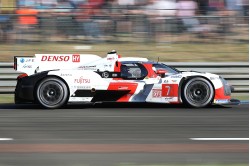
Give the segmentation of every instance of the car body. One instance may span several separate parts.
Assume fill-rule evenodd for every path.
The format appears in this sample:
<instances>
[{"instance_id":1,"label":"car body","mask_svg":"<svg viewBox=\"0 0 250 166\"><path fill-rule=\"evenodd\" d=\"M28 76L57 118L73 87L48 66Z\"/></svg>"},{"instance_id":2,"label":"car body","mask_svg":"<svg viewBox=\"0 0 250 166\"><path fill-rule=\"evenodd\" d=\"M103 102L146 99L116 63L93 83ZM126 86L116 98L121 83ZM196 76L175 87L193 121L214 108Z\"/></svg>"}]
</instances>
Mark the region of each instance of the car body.
<instances>
[{"instance_id":1,"label":"car body","mask_svg":"<svg viewBox=\"0 0 250 166\"><path fill-rule=\"evenodd\" d=\"M184 104L188 106L200 108L213 104L225 104L230 103L232 87L220 76L215 74L190 71L180 71L162 63L150 61L146 58L126 57L123 58L114 51L111 51L104 59L96 55L86 54L79 55L77 54L38 54L34 57L15 57L15 69L24 73L17 78L17 83L15 91L15 103L38 103L47 108L59 108L69 103L85 103L108 102L144 102L157 103L180 104Z\"/></svg>"}]
</instances>

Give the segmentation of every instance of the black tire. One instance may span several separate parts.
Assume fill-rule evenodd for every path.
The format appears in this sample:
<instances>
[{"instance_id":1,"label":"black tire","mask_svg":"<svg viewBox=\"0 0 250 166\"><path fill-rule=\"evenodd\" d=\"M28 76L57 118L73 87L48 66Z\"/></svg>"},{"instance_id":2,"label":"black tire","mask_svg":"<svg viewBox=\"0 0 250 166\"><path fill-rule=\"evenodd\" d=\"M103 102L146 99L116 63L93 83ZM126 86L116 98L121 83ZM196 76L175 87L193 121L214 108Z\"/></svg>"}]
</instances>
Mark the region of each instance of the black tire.
<instances>
[{"instance_id":1,"label":"black tire","mask_svg":"<svg viewBox=\"0 0 250 166\"><path fill-rule=\"evenodd\" d=\"M55 109L64 106L68 99L68 95L69 93L67 87L63 81L58 78L54 77L49 77L47 78L46 78L40 82L36 89L36 98L39 104L40 104L46 108Z\"/></svg>"},{"instance_id":2,"label":"black tire","mask_svg":"<svg viewBox=\"0 0 250 166\"><path fill-rule=\"evenodd\" d=\"M190 106L198 108L205 107L211 104L212 101L214 96L214 89L213 87L209 81L205 79L200 77L195 77L197 78L192 78L186 82L183 88L182 96L183 96L182 98L185 104L189 105Z\"/></svg>"}]
</instances>

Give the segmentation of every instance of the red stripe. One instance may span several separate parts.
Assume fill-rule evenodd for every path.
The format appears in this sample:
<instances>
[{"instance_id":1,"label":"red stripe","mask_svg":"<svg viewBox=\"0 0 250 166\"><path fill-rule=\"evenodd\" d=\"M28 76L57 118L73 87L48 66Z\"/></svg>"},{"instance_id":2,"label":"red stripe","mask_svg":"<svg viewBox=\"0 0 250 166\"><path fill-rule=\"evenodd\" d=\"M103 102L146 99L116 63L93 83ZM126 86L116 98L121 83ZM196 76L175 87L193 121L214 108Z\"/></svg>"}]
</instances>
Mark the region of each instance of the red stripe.
<instances>
[{"instance_id":1,"label":"red stripe","mask_svg":"<svg viewBox=\"0 0 250 166\"><path fill-rule=\"evenodd\" d=\"M116 61L114 67L114 72L122 72L120 71L121 63L121 62ZM121 78L113 78L113 80L124 80ZM119 56L119 55L118 54L118 56Z\"/></svg>"},{"instance_id":2,"label":"red stripe","mask_svg":"<svg viewBox=\"0 0 250 166\"><path fill-rule=\"evenodd\" d=\"M225 96L224 93L224 87L222 87L220 88L215 90L215 98L213 99L229 99L232 97L228 96Z\"/></svg>"},{"instance_id":3,"label":"red stripe","mask_svg":"<svg viewBox=\"0 0 250 166\"><path fill-rule=\"evenodd\" d=\"M153 68L152 64L143 64L146 69L147 69L148 73L147 77L152 78L156 78L158 75L153 71L152 66Z\"/></svg>"},{"instance_id":4,"label":"red stripe","mask_svg":"<svg viewBox=\"0 0 250 166\"><path fill-rule=\"evenodd\" d=\"M116 91L123 90L129 90L129 93L123 96L119 99L116 101L121 102L128 102L130 98L135 92L137 88L138 84L137 83L121 82L111 82L108 88L108 90L118 90Z\"/></svg>"}]
</instances>

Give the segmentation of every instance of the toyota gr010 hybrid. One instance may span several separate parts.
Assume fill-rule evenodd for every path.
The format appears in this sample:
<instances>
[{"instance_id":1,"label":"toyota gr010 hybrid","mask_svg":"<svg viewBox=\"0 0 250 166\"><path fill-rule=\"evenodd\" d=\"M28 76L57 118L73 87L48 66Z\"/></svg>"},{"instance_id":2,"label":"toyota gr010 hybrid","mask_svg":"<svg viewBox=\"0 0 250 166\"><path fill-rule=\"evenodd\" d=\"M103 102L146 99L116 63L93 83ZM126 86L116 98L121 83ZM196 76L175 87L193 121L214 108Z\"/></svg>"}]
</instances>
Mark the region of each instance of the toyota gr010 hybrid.
<instances>
[{"instance_id":1,"label":"toyota gr010 hybrid","mask_svg":"<svg viewBox=\"0 0 250 166\"><path fill-rule=\"evenodd\" d=\"M151 61L145 58L127 57L122 57L112 50L105 58L90 54L37 54L33 57L15 57L14 69L25 74L18 75L15 93L15 103L37 103L47 108L59 108L69 103L84 103L107 102L142 102L157 103L184 104L188 106L200 108L213 104L225 104L230 103L231 87L221 76L215 74L190 71L179 71L165 64Z\"/></svg>"}]
</instances>

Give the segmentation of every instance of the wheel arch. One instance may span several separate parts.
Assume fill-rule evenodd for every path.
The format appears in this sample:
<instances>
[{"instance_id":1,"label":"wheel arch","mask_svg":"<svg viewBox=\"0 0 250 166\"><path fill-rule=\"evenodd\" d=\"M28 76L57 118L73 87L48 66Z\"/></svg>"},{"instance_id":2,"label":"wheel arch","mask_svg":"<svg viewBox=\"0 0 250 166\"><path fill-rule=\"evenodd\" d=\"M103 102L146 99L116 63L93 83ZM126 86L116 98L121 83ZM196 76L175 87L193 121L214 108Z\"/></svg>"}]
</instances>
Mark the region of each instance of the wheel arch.
<instances>
[{"instance_id":1,"label":"wheel arch","mask_svg":"<svg viewBox=\"0 0 250 166\"><path fill-rule=\"evenodd\" d=\"M70 94L70 89L67 82L61 77L57 75L48 75L38 80L35 85L34 88L33 94L35 102L37 102L37 98L36 94L37 88L41 82L45 79L50 78L56 78L62 80L60 81L64 81L62 82L66 85L67 89L68 93L69 91L67 98L67 102L69 100Z\"/></svg>"},{"instance_id":2,"label":"wheel arch","mask_svg":"<svg viewBox=\"0 0 250 166\"><path fill-rule=\"evenodd\" d=\"M214 93L213 96L212 100L213 98L214 100L215 94L215 87L211 80L204 76L198 75L192 75L194 76L190 76L184 77L182 78L179 84L178 97L179 95L179 102L180 100L182 104L183 102L183 98L182 100L183 96L183 89L185 85L190 79L195 78L201 78L205 79L212 85Z\"/></svg>"}]
</instances>

